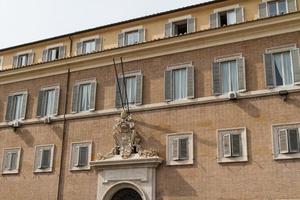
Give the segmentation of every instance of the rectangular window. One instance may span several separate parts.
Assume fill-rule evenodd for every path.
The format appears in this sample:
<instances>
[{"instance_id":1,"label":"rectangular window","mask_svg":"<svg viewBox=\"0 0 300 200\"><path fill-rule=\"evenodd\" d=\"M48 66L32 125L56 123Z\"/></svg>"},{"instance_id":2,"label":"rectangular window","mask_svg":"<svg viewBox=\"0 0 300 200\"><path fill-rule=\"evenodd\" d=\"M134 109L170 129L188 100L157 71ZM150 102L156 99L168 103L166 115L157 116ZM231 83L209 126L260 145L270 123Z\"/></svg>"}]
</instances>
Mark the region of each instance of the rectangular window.
<instances>
[{"instance_id":1,"label":"rectangular window","mask_svg":"<svg viewBox=\"0 0 300 200\"><path fill-rule=\"evenodd\" d=\"M54 60L59 59L59 47L55 47L55 48L48 49L48 56L47 60L49 61L53 61Z\"/></svg>"},{"instance_id":2,"label":"rectangular window","mask_svg":"<svg viewBox=\"0 0 300 200\"><path fill-rule=\"evenodd\" d=\"M174 36L181 35L194 32L196 31L196 27L195 18L191 17L185 17L185 20L184 18L180 20L177 18L178 19L169 20L170 22L166 24L165 25L165 37L169 37ZM175 21L172 20L177 20Z\"/></svg>"},{"instance_id":3,"label":"rectangular window","mask_svg":"<svg viewBox=\"0 0 300 200\"><path fill-rule=\"evenodd\" d=\"M5 174L14 174L19 172L19 165L21 150L21 148L12 148L8 149L4 149L3 162L2 173Z\"/></svg>"},{"instance_id":4,"label":"rectangular window","mask_svg":"<svg viewBox=\"0 0 300 200\"><path fill-rule=\"evenodd\" d=\"M35 172L51 172L52 170L53 163L54 149L54 145L38 145L40 146L36 146L35 151L34 171Z\"/></svg>"},{"instance_id":5,"label":"rectangular window","mask_svg":"<svg viewBox=\"0 0 300 200\"><path fill-rule=\"evenodd\" d=\"M96 90L96 81L86 81L82 82L76 83L73 89L73 93L72 112L74 113L87 111L91 111L95 110L95 106Z\"/></svg>"},{"instance_id":6,"label":"rectangular window","mask_svg":"<svg viewBox=\"0 0 300 200\"><path fill-rule=\"evenodd\" d=\"M217 11L213 12L215 13L210 14L210 27L213 28L221 27L238 23L240 23L244 22L244 11L243 7L238 7L227 10Z\"/></svg>"},{"instance_id":7,"label":"rectangular window","mask_svg":"<svg viewBox=\"0 0 300 200\"><path fill-rule=\"evenodd\" d=\"M185 34L189 31L187 31L188 29L187 20L183 20L181 21L173 22L173 35L180 35Z\"/></svg>"},{"instance_id":8,"label":"rectangular window","mask_svg":"<svg viewBox=\"0 0 300 200\"><path fill-rule=\"evenodd\" d=\"M8 96L7 106L6 115L6 121L17 121L23 119L25 119L26 106L27 102L27 92L23 92L14 94Z\"/></svg>"},{"instance_id":9,"label":"rectangular window","mask_svg":"<svg viewBox=\"0 0 300 200\"><path fill-rule=\"evenodd\" d=\"M137 30L133 31L127 32L125 34L125 45L130 45L134 44L139 43L139 31Z\"/></svg>"},{"instance_id":10,"label":"rectangular window","mask_svg":"<svg viewBox=\"0 0 300 200\"><path fill-rule=\"evenodd\" d=\"M78 108L79 112L86 111L88 111L90 109L90 105L91 99L90 100L91 94L91 84L89 83L87 84L83 84L79 86L79 99Z\"/></svg>"},{"instance_id":11,"label":"rectangular window","mask_svg":"<svg viewBox=\"0 0 300 200\"><path fill-rule=\"evenodd\" d=\"M94 38L93 40L83 41L82 44L82 53L85 54L90 53L96 50L96 42Z\"/></svg>"},{"instance_id":12,"label":"rectangular window","mask_svg":"<svg viewBox=\"0 0 300 200\"><path fill-rule=\"evenodd\" d=\"M71 156L71 167L70 165L71 170L86 170L90 169L90 167L89 163L91 160L91 151L92 143L90 142L85 142L81 143L73 143L71 149L72 147Z\"/></svg>"},{"instance_id":13,"label":"rectangular window","mask_svg":"<svg viewBox=\"0 0 300 200\"><path fill-rule=\"evenodd\" d=\"M59 87L51 87L49 88L42 88L39 93L38 100L37 116L40 117L48 116L52 116L57 115L58 111L59 92L60 91Z\"/></svg>"},{"instance_id":14,"label":"rectangular window","mask_svg":"<svg viewBox=\"0 0 300 200\"><path fill-rule=\"evenodd\" d=\"M277 53L273 54L274 64L274 68L275 76L274 74L276 86L289 85L293 84L293 72L291 58L291 52L289 51L287 52Z\"/></svg>"},{"instance_id":15,"label":"rectangular window","mask_svg":"<svg viewBox=\"0 0 300 200\"><path fill-rule=\"evenodd\" d=\"M30 55L26 54L22 54L24 55L19 55L18 58L17 63L17 67L19 67L26 66L28 63L28 56Z\"/></svg>"},{"instance_id":16,"label":"rectangular window","mask_svg":"<svg viewBox=\"0 0 300 200\"><path fill-rule=\"evenodd\" d=\"M173 73L173 100L183 99L187 97L187 73L185 68L183 69L177 69L172 71Z\"/></svg>"},{"instance_id":17,"label":"rectangular window","mask_svg":"<svg viewBox=\"0 0 300 200\"><path fill-rule=\"evenodd\" d=\"M223 94L234 91L238 91L238 73L237 64L236 60L231 61L221 62L221 70L222 88L222 92Z\"/></svg>"},{"instance_id":18,"label":"rectangular window","mask_svg":"<svg viewBox=\"0 0 300 200\"><path fill-rule=\"evenodd\" d=\"M230 11L220 12L218 17L219 17L220 26L224 26L234 24L236 23L236 14L235 10L228 10Z\"/></svg>"},{"instance_id":19,"label":"rectangular window","mask_svg":"<svg viewBox=\"0 0 300 200\"><path fill-rule=\"evenodd\" d=\"M297 4L296 0L274 0L276 1L271 1L263 2L259 4L259 14L260 18L276 16L276 15L280 15L297 11Z\"/></svg>"}]
</instances>

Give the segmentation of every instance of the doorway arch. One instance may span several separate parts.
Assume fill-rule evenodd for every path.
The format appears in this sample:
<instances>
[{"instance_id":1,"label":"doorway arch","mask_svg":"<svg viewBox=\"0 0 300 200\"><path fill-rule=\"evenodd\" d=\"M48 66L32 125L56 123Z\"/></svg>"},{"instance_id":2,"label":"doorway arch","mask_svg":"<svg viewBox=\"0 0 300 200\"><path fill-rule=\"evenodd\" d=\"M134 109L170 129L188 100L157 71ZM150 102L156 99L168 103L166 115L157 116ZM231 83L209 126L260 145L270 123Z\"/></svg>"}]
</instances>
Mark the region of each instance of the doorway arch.
<instances>
[{"instance_id":1,"label":"doorway arch","mask_svg":"<svg viewBox=\"0 0 300 200\"><path fill-rule=\"evenodd\" d=\"M103 200L147 200L144 193L138 186L133 183L129 182L123 182L114 185L108 189L108 190L104 196Z\"/></svg>"}]
</instances>

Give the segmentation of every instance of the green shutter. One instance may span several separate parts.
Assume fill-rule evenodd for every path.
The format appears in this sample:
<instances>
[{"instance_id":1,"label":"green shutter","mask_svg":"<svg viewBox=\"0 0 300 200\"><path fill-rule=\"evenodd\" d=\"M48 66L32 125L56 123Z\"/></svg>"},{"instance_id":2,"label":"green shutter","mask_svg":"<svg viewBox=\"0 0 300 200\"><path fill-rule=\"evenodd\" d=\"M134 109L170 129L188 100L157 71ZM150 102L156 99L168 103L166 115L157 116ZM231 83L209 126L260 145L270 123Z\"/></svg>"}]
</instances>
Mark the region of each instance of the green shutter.
<instances>
[{"instance_id":1,"label":"green shutter","mask_svg":"<svg viewBox=\"0 0 300 200\"><path fill-rule=\"evenodd\" d=\"M299 49L296 49L291 51L292 57L293 70L294 76L294 83L296 84L300 84L300 63L299 58L300 60L299 53Z\"/></svg>"},{"instance_id":2,"label":"green shutter","mask_svg":"<svg viewBox=\"0 0 300 200\"><path fill-rule=\"evenodd\" d=\"M75 85L73 88L73 92L72 103L72 113L77 113L78 111L78 101L79 89L79 85Z\"/></svg>"},{"instance_id":3,"label":"green shutter","mask_svg":"<svg viewBox=\"0 0 300 200\"><path fill-rule=\"evenodd\" d=\"M221 72L220 63L218 62L214 62L212 65L212 76L213 82L212 80L213 86L213 93L214 95L218 95L222 94L222 89L221 76Z\"/></svg>"},{"instance_id":4,"label":"green shutter","mask_svg":"<svg viewBox=\"0 0 300 200\"><path fill-rule=\"evenodd\" d=\"M238 90L241 91L246 91L246 79L245 62L245 58L240 58L238 59L237 60L238 79Z\"/></svg>"},{"instance_id":5,"label":"green shutter","mask_svg":"<svg viewBox=\"0 0 300 200\"><path fill-rule=\"evenodd\" d=\"M217 28L219 25L218 20L219 22L218 17L218 13L212 13L214 14L210 14L210 28Z\"/></svg>"},{"instance_id":6,"label":"green shutter","mask_svg":"<svg viewBox=\"0 0 300 200\"><path fill-rule=\"evenodd\" d=\"M262 2L264 3L260 3L259 6L259 16L260 18L264 18L268 16L267 13L267 2Z\"/></svg>"},{"instance_id":7,"label":"green shutter","mask_svg":"<svg viewBox=\"0 0 300 200\"><path fill-rule=\"evenodd\" d=\"M194 98L195 95L194 94L194 68L193 66L189 66L188 68L187 66L187 98Z\"/></svg>"},{"instance_id":8,"label":"green shutter","mask_svg":"<svg viewBox=\"0 0 300 200\"><path fill-rule=\"evenodd\" d=\"M194 22L196 22L195 18L190 18L188 19L187 20L187 33L191 33L196 31L196 23Z\"/></svg>"},{"instance_id":9,"label":"green shutter","mask_svg":"<svg viewBox=\"0 0 300 200\"><path fill-rule=\"evenodd\" d=\"M272 64L274 62L272 61L273 57L271 53L266 53L265 55L264 53L264 58L265 72L266 86L269 87L273 87L275 86L274 81L274 73Z\"/></svg>"},{"instance_id":10,"label":"green shutter","mask_svg":"<svg viewBox=\"0 0 300 200\"><path fill-rule=\"evenodd\" d=\"M172 101L173 99L172 95L173 96L172 75L172 70L166 70L165 73L165 82L164 86L165 85L164 89L165 97L165 101Z\"/></svg>"},{"instance_id":11,"label":"green shutter","mask_svg":"<svg viewBox=\"0 0 300 200\"><path fill-rule=\"evenodd\" d=\"M37 112L37 117L43 117L45 114L45 90L40 90L38 95L38 99Z\"/></svg>"},{"instance_id":12,"label":"green shutter","mask_svg":"<svg viewBox=\"0 0 300 200\"><path fill-rule=\"evenodd\" d=\"M140 105L142 104L143 94L143 76L144 75L140 74L136 76L136 98L135 103L136 105Z\"/></svg>"},{"instance_id":13,"label":"green shutter","mask_svg":"<svg viewBox=\"0 0 300 200\"><path fill-rule=\"evenodd\" d=\"M7 101L7 105L5 119L7 122L12 121L14 109L13 107L14 103L14 97L15 96L12 95L8 96Z\"/></svg>"},{"instance_id":14,"label":"green shutter","mask_svg":"<svg viewBox=\"0 0 300 200\"><path fill-rule=\"evenodd\" d=\"M166 24L165 25L165 37L171 37L173 34L173 27L172 23L168 23Z\"/></svg>"}]
</instances>

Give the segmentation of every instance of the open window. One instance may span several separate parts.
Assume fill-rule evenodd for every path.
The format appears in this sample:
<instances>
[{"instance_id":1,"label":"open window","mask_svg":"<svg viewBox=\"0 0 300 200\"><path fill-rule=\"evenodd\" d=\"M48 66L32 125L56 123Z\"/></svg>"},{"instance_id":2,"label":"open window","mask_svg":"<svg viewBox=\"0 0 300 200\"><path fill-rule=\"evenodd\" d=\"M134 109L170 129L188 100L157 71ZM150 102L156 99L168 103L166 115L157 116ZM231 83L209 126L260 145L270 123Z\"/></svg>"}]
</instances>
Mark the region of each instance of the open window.
<instances>
[{"instance_id":1,"label":"open window","mask_svg":"<svg viewBox=\"0 0 300 200\"><path fill-rule=\"evenodd\" d=\"M270 1L266 1L259 4L259 14L260 18L270 17L278 15L282 15L288 13L297 11L297 1L295 0L274 0Z\"/></svg>"},{"instance_id":2,"label":"open window","mask_svg":"<svg viewBox=\"0 0 300 200\"><path fill-rule=\"evenodd\" d=\"M88 170L90 169L90 165L89 163L91 160L91 155L92 143L90 142L80 142L76 143L72 143L71 152L70 170Z\"/></svg>"},{"instance_id":3,"label":"open window","mask_svg":"<svg viewBox=\"0 0 300 200\"><path fill-rule=\"evenodd\" d=\"M187 17L189 18L181 19L170 20L170 22L165 25L165 36L168 37L179 35L181 35L189 33L195 32L196 30L195 18L191 17Z\"/></svg>"},{"instance_id":4,"label":"open window","mask_svg":"<svg viewBox=\"0 0 300 200\"><path fill-rule=\"evenodd\" d=\"M219 10L210 15L210 27L213 28L221 27L238 23L244 22L244 9L241 7L237 7L228 10L220 11Z\"/></svg>"},{"instance_id":5,"label":"open window","mask_svg":"<svg viewBox=\"0 0 300 200\"><path fill-rule=\"evenodd\" d=\"M52 171L53 163L54 149L54 145L37 145L35 149L35 155L34 168L34 172L50 172Z\"/></svg>"}]
</instances>

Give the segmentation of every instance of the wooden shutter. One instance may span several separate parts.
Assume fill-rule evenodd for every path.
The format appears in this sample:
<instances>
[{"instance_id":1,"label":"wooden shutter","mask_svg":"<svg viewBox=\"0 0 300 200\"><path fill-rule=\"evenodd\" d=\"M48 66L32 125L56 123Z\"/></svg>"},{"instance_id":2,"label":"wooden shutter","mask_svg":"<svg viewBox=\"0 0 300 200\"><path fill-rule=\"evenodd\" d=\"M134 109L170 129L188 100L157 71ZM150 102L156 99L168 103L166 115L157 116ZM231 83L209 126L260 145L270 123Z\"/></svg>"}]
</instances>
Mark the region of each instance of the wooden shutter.
<instances>
[{"instance_id":1,"label":"wooden shutter","mask_svg":"<svg viewBox=\"0 0 300 200\"><path fill-rule=\"evenodd\" d=\"M12 64L13 68L19 67L17 66L18 62L18 56L13 56L13 66Z\"/></svg>"},{"instance_id":2,"label":"wooden shutter","mask_svg":"<svg viewBox=\"0 0 300 200\"><path fill-rule=\"evenodd\" d=\"M259 6L259 16L260 18L264 18L268 16L267 13L267 2L262 2L264 3L260 3Z\"/></svg>"},{"instance_id":3,"label":"wooden shutter","mask_svg":"<svg viewBox=\"0 0 300 200\"><path fill-rule=\"evenodd\" d=\"M78 111L78 107L79 91L79 85L75 85L73 88L72 104L72 111L70 112L74 113L77 113Z\"/></svg>"},{"instance_id":4,"label":"wooden shutter","mask_svg":"<svg viewBox=\"0 0 300 200\"><path fill-rule=\"evenodd\" d=\"M195 18L188 18L187 21L187 33L191 33L196 31L196 23Z\"/></svg>"},{"instance_id":5,"label":"wooden shutter","mask_svg":"<svg viewBox=\"0 0 300 200\"><path fill-rule=\"evenodd\" d=\"M48 49L44 49L46 50L43 50L42 57L42 62L47 62L48 60Z\"/></svg>"},{"instance_id":6,"label":"wooden shutter","mask_svg":"<svg viewBox=\"0 0 300 200\"><path fill-rule=\"evenodd\" d=\"M223 135L223 153L225 158L230 157L231 157L231 139L230 134L227 134Z\"/></svg>"},{"instance_id":7,"label":"wooden shutter","mask_svg":"<svg viewBox=\"0 0 300 200\"><path fill-rule=\"evenodd\" d=\"M145 41L145 29L140 29L138 30L139 38L139 42L141 43Z\"/></svg>"},{"instance_id":8,"label":"wooden shutter","mask_svg":"<svg viewBox=\"0 0 300 200\"><path fill-rule=\"evenodd\" d=\"M59 104L60 94L60 87L56 87L55 90L55 98L53 114L56 115L54 116L58 115Z\"/></svg>"},{"instance_id":9,"label":"wooden shutter","mask_svg":"<svg viewBox=\"0 0 300 200\"><path fill-rule=\"evenodd\" d=\"M38 99L37 112L37 117L43 117L45 114L45 99L44 101L45 95L45 90L40 90L38 95Z\"/></svg>"},{"instance_id":10,"label":"wooden shutter","mask_svg":"<svg viewBox=\"0 0 300 200\"><path fill-rule=\"evenodd\" d=\"M189 66L188 68L187 66L187 98L194 98L194 68L193 66Z\"/></svg>"},{"instance_id":11,"label":"wooden shutter","mask_svg":"<svg viewBox=\"0 0 300 200\"><path fill-rule=\"evenodd\" d=\"M164 75L165 77L165 85L164 89L165 97L165 101L172 101L173 97L171 96L173 96L172 75L172 70L166 70Z\"/></svg>"},{"instance_id":12,"label":"wooden shutter","mask_svg":"<svg viewBox=\"0 0 300 200\"><path fill-rule=\"evenodd\" d=\"M297 10L297 1L295 0L287 0L288 7L288 11L289 13L292 12L296 12Z\"/></svg>"},{"instance_id":13,"label":"wooden shutter","mask_svg":"<svg viewBox=\"0 0 300 200\"><path fill-rule=\"evenodd\" d=\"M189 156L188 154L189 152L189 143L188 138L182 138L180 139L179 140L179 160L188 160Z\"/></svg>"},{"instance_id":14,"label":"wooden shutter","mask_svg":"<svg viewBox=\"0 0 300 200\"><path fill-rule=\"evenodd\" d=\"M99 38L95 39L95 51L101 51L102 49L102 38Z\"/></svg>"},{"instance_id":15,"label":"wooden shutter","mask_svg":"<svg viewBox=\"0 0 300 200\"><path fill-rule=\"evenodd\" d=\"M42 169L46 169L50 167L50 163L51 151L50 149L45 149L43 150L42 151L41 166Z\"/></svg>"},{"instance_id":16,"label":"wooden shutter","mask_svg":"<svg viewBox=\"0 0 300 200\"><path fill-rule=\"evenodd\" d=\"M7 101L7 105L5 119L7 122L12 121L14 109L13 107L14 103L14 97L13 95L9 95Z\"/></svg>"},{"instance_id":17,"label":"wooden shutter","mask_svg":"<svg viewBox=\"0 0 300 200\"><path fill-rule=\"evenodd\" d=\"M82 53L83 43L82 42L78 42L77 44L76 51L77 55L81 55Z\"/></svg>"},{"instance_id":18,"label":"wooden shutter","mask_svg":"<svg viewBox=\"0 0 300 200\"><path fill-rule=\"evenodd\" d=\"M214 95L218 95L222 94L222 89L221 74L221 70L220 63L218 62L214 62L212 65L212 74L213 82L212 80L213 86L213 93Z\"/></svg>"},{"instance_id":19,"label":"wooden shutter","mask_svg":"<svg viewBox=\"0 0 300 200\"><path fill-rule=\"evenodd\" d=\"M210 14L210 28L217 28L219 25L218 20L219 22L218 17L218 13L212 13L214 14Z\"/></svg>"},{"instance_id":20,"label":"wooden shutter","mask_svg":"<svg viewBox=\"0 0 300 200\"><path fill-rule=\"evenodd\" d=\"M280 153L283 153L284 154L289 152L288 145L288 134L286 129L283 129L279 131L279 145Z\"/></svg>"},{"instance_id":21,"label":"wooden shutter","mask_svg":"<svg viewBox=\"0 0 300 200\"><path fill-rule=\"evenodd\" d=\"M244 22L244 11L243 7L239 7L235 9L236 15L236 23L240 23Z\"/></svg>"},{"instance_id":22,"label":"wooden shutter","mask_svg":"<svg viewBox=\"0 0 300 200\"><path fill-rule=\"evenodd\" d=\"M232 156L237 157L241 156L241 135L239 134L232 134L230 135L231 137L231 142L232 152Z\"/></svg>"},{"instance_id":23,"label":"wooden shutter","mask_svg":"<svg viewBox=\"0 0 300 200\"><path fill-rule=\"evenodd\" d=\"M246 78L245 63L245 59L244 57L242 58L237 59L237 63L238 77L238 90L241 91L246 91Z\"/></svg>"},{"instance_id":24,"label":"wooden shutter","mask_svg":"<svg viewBox=\"0 0 300 200\"><path fill-rule=\"evenodd\" d=\"M122 107L122 100L121 95L122 97L124 96L122 92L123 90L123 79L124 78L120 77L116 80L116 91L115 100L115 104L116 108L118 108ZM119 85L118 87L118 83L119 81ZM124 97L123 100L124 102ZM120 85L120 89L119 87Z\"/></svg>"},{"instance_id":25,"label":"wooden shutter","mask_svg":"<svg viewBox=\"0 0 300 200\"><path fill-rule=\"evenodd\" d=\"M135 103L136 105L140 105L142 104L143 94L143 76L144 75L140 74L136 76L136 98Z\"/></svg>"},{"instance_id":26,"label":"wooden shutter","mask_svg":"<svg viewBox=\"0 0 300 200\"><path fill-rule=\"evenodd\" d=\"M58 59L61 59L65 57L65 51L66 47L64 46L60 46L59 49L59 54Z\"/></svg>"},{"instance_id":27,"label":"wooden shutter","mask_svg":"<svg viewBox=\"0 0 300 200\"><path fill-rule=\"evenodd\" d=\"M24 120L26 116L27 101L28 97L28 93L26 91L23 95L22 110L21 115L21 119Z\"/></svg>"},{"instance_id":28,"label":"wooden shutter","mask_svg":"<svg viewBox=\"0 0 300 200\"><path fill-rule=\"evenodd\" d=\"M119 33L118 36L118 46L121 47L125 45L125 33Z\"/></svg>"},{"instance_id":29,"label":"wooden shutter","mask_svg":"<svg viewBox=\"0 0 300 200\"><path fill-rule=\"evenodd\" d=\"M165 24L165 37L171 37L173 34L173 25L170 21L170 23Z\"/></svg>"},{"instance_id":30,"label":"wooden shutter","mask_svg":"<svg viewBox=\"0 0 300 200\"><path fill-rule=\"evenodd\" d=\"M274 75L273 75L274 73L273 68L272 64L273 66L273 57L271 53L267 53L265 54L264 55L264 61L265 69L266 85L268 87L273 87L275 86L274 79Z\"/></svg>"},{"instance_id":31,"label":"wooden shutter","mask_svg":"<svg viewBox=\"0 0 300 200\"><path fill-rule=\"evenodd\" d=\"M300 60L299 55L299 49L296 49L291 51L292 57L293 70L294 76L294 83L296 84L300 84L300 63L299 58Z\"/></svg>"},{"instance_id":32,"label":"wooden shutter","mask_svg":"<svg viewBox=\"0 0 300 200\"><path fill-rule=\"evenodd\" d=\"M78 161L78 166L86 166L88 163L88 147L86 146L82 146L79 148Z\"/></svg>"},{"instance_id":33,"label":"wooden shutter","mask_svg":"<svg viewBox=\"0 0 300 200\"><path fill-rule=\"evenodd\" d=\"M27 65L30 65L34 63L34 53L29 53L28 56Z\"/></svg>"},{"instance_id":34,"label":"wooden shutter","mask_svg":"<svg viewBox=\"0 0 300 200\"><path fill-rule=\"evenodd\" d=\"M94 111L95 110L96 98L97 84L96 80L92 82L91 83L91 91L90 102L91 100L90 105L90 111Z\"/></svg>"},{"instance_id":35,"label":"wooden shutter","mask_svg":"<svg viewBox=\"0 0 300 200\"><path fill-rule=\"evenodd\" d=\"M179 139L177 138L175 138L171 140L171 156L172 160L176 161L179 160Z\"/></svg>"},{"instance_id":36,"label":"wooden shutter","mask_svg":"<svg viewBox=\"0 0 300 200\"><path fill-rule=\"evenodd\" d=\"M294 153L298 153L299 151L299 138L298 129L289 129L288 131L289 147L289 152Z\"/></svg>"}]
</instances>

